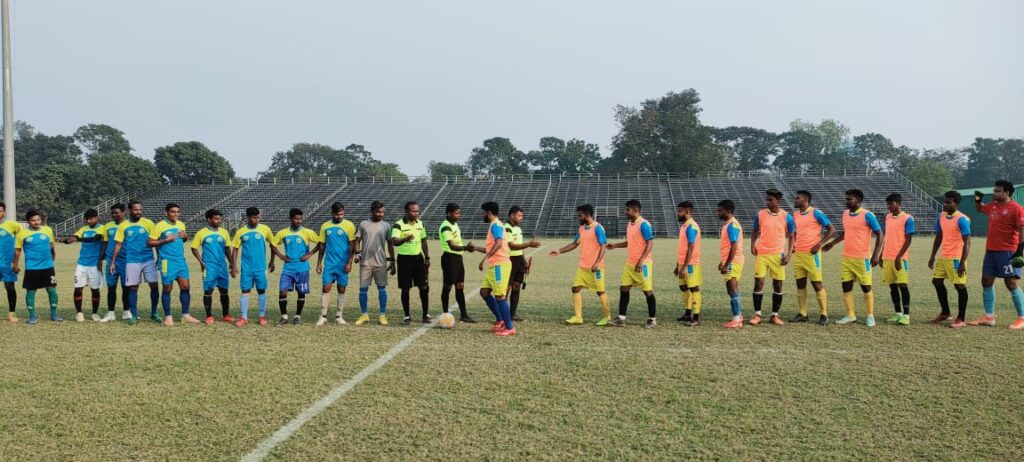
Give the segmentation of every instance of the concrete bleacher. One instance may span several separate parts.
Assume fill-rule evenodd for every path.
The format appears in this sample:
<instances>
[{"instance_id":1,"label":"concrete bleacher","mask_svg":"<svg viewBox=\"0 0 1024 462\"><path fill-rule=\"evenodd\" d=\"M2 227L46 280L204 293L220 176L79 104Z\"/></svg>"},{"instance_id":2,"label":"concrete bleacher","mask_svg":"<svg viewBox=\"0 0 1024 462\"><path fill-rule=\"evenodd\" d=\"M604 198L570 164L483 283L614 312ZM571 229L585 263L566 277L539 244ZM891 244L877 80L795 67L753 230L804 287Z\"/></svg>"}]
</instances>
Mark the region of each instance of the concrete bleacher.
<instances>
[{"instance_id":1,"label":"concrete bleacher","mask_svg":"<svg viewBox=\"0 0 1024 462\"><path fill-rule=\"evenodd\" d=\"M571 236L577 227L575 207L586 202L593 205L611 237L622 237L625 233L624 202L637 198L643 205L643 216L650 221L658 237L675 237L678 232L674 204L687 199L695 204L695 216L708 237L717 237L720 227L715 206L719 200L729 198L737 204L736 215L749 234L754 216L764 203L764 191L773 187L783 191L786 210L792 210L792 199L796 190L807 189L814 194L813 204L829 215L838 226L845 202L844 191L853 188L863 189L866 196L864 206L883 219L886 212L884 197L893 192L899 192L904 198L904 208L918 219L920 232L929 233L940 209L938 203L897 173L818 175L729 172L699 177L673 174L542 176L490 179L463 178L433 181L427 178L398 182L368 179L246 180L214 185L160 185L138 194L150 219L161 219L165 203L175 202L182 206L182 216L190 229L197 229L205 223L202 213L214 206L223 212L227 229L233 229L243 224L245 207L256 206L261 209L263 222L276 230L288 226L288 212L293 206L304 210L307 226L317 228L330 217L330 204L336 201L345 205L347 217L355 223L369 217L369 203L378 199L386 204L386 221L393 222L403 216L403 205L410 200L419 202L428 234L435 238L447 203L454 202L463 207L462 232L467 239L483 239L486 228L478 216L480 203L497 201L503 216L510 206L517 205L525 210L524 234L528 236ZM81 215L54 227L58 234L74 232Z\"/></svg>"}]
</instances>

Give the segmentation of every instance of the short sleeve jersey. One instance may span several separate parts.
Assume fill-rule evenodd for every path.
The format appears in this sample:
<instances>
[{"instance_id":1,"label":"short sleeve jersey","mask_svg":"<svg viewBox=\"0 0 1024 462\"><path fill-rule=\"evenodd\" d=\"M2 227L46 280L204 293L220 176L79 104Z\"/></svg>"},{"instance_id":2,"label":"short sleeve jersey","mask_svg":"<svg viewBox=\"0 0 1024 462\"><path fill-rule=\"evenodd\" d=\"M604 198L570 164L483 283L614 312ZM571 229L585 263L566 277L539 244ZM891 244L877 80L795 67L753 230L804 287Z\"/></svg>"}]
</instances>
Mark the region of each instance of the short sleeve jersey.
<instances>
[{"instance_id":1,"label":"short sleeve jersey","mask_svg":"<svg viewBox=\"0 0 1024 462\"><path fill-rule=\"evenodd\" d=\"M736 248L732 263L741 264L745 263L745 257L743 247L743 234L741 225L734 216L724 222L721 232L720 243L720 254L721 262L727 262L731 246L735 243Z\"/></svg>"},{"instance_id":2,"label":"short sleeve jersey","mask_svg":"<svg viewBox=\"0 0 1024 462\"><path fill-rule=\"evenodd\" d=\"M844 211L842 219L844 231L844 246L842 256L860 259L866 259L871 258L872 253L871 242L871 237L874 232L881 232L881 227L875 215L871 212L860 207L857 211L852 212L848 209Z\"/></svg>"},{"instance_id":3,"label":"short sleeve jersey","mask_svg":"<svg viewBox=\"0 0 1024 462\"><path fill-rule=\"evenodd\" d=\"M886 260L894 260L905 243L908 235L914 235L916 232L916 224L913 216L903 210L899 215L894 215L890 212L886 214L884 231L885 238L882 258ZM910 250L909 247L901 258L909 259Z\"/></svg>"},{"instance_id":4,"label":"short sleeve jersey","mask_svg":"<svg viewBox=\"0 0 1024 462\"><path fill-rule=\"evenodd\" d=\"M453 250L448 243L450 241L458 246L462 246L461 232L457 222L451 222L446 218L439 227L439 238L441 247L443 252L458 255L462 255L465 251Z\"/></svg>"},{"instance_id":5,"label":"short sleeve jersey","mask_svg":"<svg viewBox=\"0 0 1024 462\"><path fill-rule=\"evenodd\" d=\"M104 249L106 236L103 225L97 223L95 226L83 226L74 233L81 243L81 247L77 264L83 266L95 266L99 264L100 260L100 256Z\"/></svg>"},{"instance_id":6,"label":"short sleeve jersey","mask_svg":"<svg viewBox=\"0 0 1024 462\"><path fill-rule=\"evenodd\" d=\"M606 234L602 225L596 222L591 225L583 225L579 227L574 240L578 245L580 250L579 262L578 267L589 271L595 265L602 270L605 266L604 259L601 255L601 249L607 242Z\"/></svg>"},{"instance_id":7,"label":"short sleeve jersey","mask_svg":"<svg viewBox=\"0 0 1024 462\"><path fill-rule=\"evenodd\" d=\"M158 261L181 262L185 262L184 254L185 240L179 237L175 240L161 245L157 247L157 251ZM185 223L181 220L171 223L165 219L157 223L151 230L149 234L149 239L161 240L166 238L170 235L186 231Z\"/></svg>"},{"instance_id":8,"label":"short sleeve jersey","mask_svg":"<svg viewBox=\"0 0 1024 462\"><path fill-rule=\"evenodd\" d=\"M759 255L780 255L786 251L786 238L788 234L796 232L796 226L793 218L788 212L780 209L777 213L773 213L766 208L761 210L755 215L753 224L754 230L758 232L758 239L755 247Z\"/></svg>"},{"instance_id":9,"label":"short sleeve jersey","mask_svg":"<svg viewBox=\"0 0 1024 462\"><path fill-rule=\"evenodd\" d=\"M1019 241L1019 227L1024 226L1024 209L1016 202L1011 200L1004 204L993 202L980 206L981 212L987 214L989 219L986 246L987 251L1016 251Z\"/></svg>"},{"instance_id":10,"label":"short sleeve jersey","mask_svg":"<svg viewBox=\"0 0 1024 462\"><path fill-rule=\"evenodd\" d=\"M227 261L228 249L232 247L232 242L229 233L223 228L218 228L215 230L207 226L202 228L192 237L191 248L201 250L202 260L207 269L222 270L227 268Z\"/></svg>"},{"instance_id":11,"label":"short sleeve jersey","mask_svg":"<svg viewBox=\"0 0 1024 462\"><path fill-rule=\"evenodd\" d=\"M822 212L818 209L813 207L809 207L804 211L797 210L792 215L795 225L796 238L794 248L794 252L801 253L809 253L820 241L823 229L831 225L829 218Z\"/></svg>"},{"instance_id":12,"label":"short sleeve jersey","mask_svg":"<svg viewBox=\"0 0 1024 462\"><path fill-rule=\"evenodd\" d=\"M414 223L407 223L404 218L392 225L391 238L396 239L404 238L412 235L412 239L396 247L396 252L400 255L414 256L422 253L421 243L427 236L423 222L418 220Z\"/></svg>"},{"instance_id":13,"label":"short sleeve jersey","mask_svg":"<svg viewBox=\"0 0 1024 462\"><path fill-rule=\"evenodd\" d=\"M324 250L325 266L328 268L334 268L343 267L348 263L352 248L352 243L356 238L356 231L354 225L348 220L343 219L337 223L333 219L327 221L321 226L318 238L325 246Z\"/></svg>"},{"instance_id":14,"label":"short sleeve jersey","mask_svg":"<svg viewBox=\"0 0 1024 462\"><path fill-rule=\"evenodd\" d=\"M689 218L680 228L677 255L677 264L683 264L690 244L694 245L689 262L690 265L699 265L701 262L701 234L700 227L693 218Z\"/></svg>"},{"instance_id":15,"label":"short sleeve jersey","mask_svg":"<svg viewBox=\"0 0 1024 462\"><path fill-rule=\"evenodd\" d=\"M114 221L108 221L103 228L103 232L105 235L105 246L106 244L105 260L109 263L112 259L117 242L115 238L120 224ZM117 264L122 265L126 263L127 250L122 249L117 258Z\"/></svg>"},{"instance_id":16,"label":"short sleeve jersey","mask_svg":"<svg viewBox=\"0 0 1024 462\"><path fill-rule=\"evenodd\" d=\"M643 253L646 242L654 239L653 230L649 222L642 217L638 217L637 219L629 223L627 227L627 264L632 265L636 265L639 261ZM643 263L649 264L653 262L652 256L653 252L650 252Z\"/></svg>"},{"instance_id":17,"label":"short sleeve jersey","mask_svg":"<svg viewBox=\"0 0 1024 462\"><path fill-rule=\"evenodd\" d=\"M500 246L488 259L488 265L494 266L510 262L508 244L505 239L504 226L500 220L495 219L489 226L486 238L486 252L490 253L493 248L497 245L499 240L501 240Z\"/></svg>"},{"instance_id":18,"label":"short sleeve jersey","mask_svg":"<svg viewBox=\"0 0 1024 462\"><path fill-rule=\"evenodd\" d=\"M232 244L240 253L239 260L240 269L242 273L265 271L267 266L267 255L268 245L277 245L271 229L263 224L258 224L254 227L249 227L247 223L236 231Z\"/></svg>"},{"instance_id":19,"label":"short sleeve jersey","mask_svg":"<svg viewBox=\"0 0 1024 462\"><path fill-rule=\"evenodd\" d=\"M289 226L279 231L275 237L275 244L284 246L284 253L291 260L284 264L284 271L291 273L298 273L307 272L311 269L308 261L301 261L302 257L309 253L312 248L318 243L318 234L309 228L301 227L294 229Z\"/></svg>"},{"instance_id":20,"label":"short sleeve jersey","mask_svg":"<svg viewBox=\"0 0 1024 462\"><path fill-rule=\"evenodd\" d=\"M25 270L43 270L53 268L54 264L53 256L51 252L51 246L54 241L54 236L52 230L49 226L42 226L38 229L26 228L21 232L17 236L15 245L16 249L22 249L25 256Z\"/></svg>"},{"instance_id":21,"label":"short sleeve jersey","mask_svg":"<svg viewBox=\"0 0 1024 462\"><path fill-rule=\"evenodd\" d=\"M115 234L115 241L122 243L121 253L125 254L126 263L141 263L153 261L153 249L147 246L148 239L151 231L154 227L154 223L147 218L142 217L137 221L133 222L130 218L121 222Z\"/></svg>"},{"instance_id":22,"label":"short sleeve jersey","mask_svg":"<svg viewBox=\"0 0 1024 462\"><path fill-rule=\"evenodd\" d=\"M382 267L386 266L387 260L387 249L391 226L388 222L382 220L377 222L370 220L364 220L359 225L356 232L357 239L361 240L361 253L360 266L364 265L370 267Z\"/></svg>"},{"instance_id":23,"label":"short sleeve jersey","mask_svg":"<svg viewBox=\"0 0 1024 462\"><path fill-rule=\"evenodd\" d=\"M12 220L6 220L0 224L0 264L9 267L13 263L13 259L16 237L24 229L22 225Z\"/></svg>"},{"instance_id":24,"label":"short sleeve jersey","mask_svg":"<svg viewBox=\"0 0 1024 462\"><path fill-rule=\"evenodd\" d=\"M944 213L940 214L937 220L934 231L942 235L940 251L940 257L950 259L960 259L964 246L963 236L971 236L971 223L969 218L964 214L958 210L951 215Z\"/></svg>"},{"instance_id":25,"label":"short sleeve jersey","mask_svg":"<svg viewBox=\"0 0 1024 462\"><path fill-rule=\"evenodd\" d=\"M521 245L523 242L523 233L521 227L508 223L504 223L505 238L508 244L514 244ZM509 248L509 256L524 256L524 250L522 249L516 250Z\"/></svg>"}]
</instances>

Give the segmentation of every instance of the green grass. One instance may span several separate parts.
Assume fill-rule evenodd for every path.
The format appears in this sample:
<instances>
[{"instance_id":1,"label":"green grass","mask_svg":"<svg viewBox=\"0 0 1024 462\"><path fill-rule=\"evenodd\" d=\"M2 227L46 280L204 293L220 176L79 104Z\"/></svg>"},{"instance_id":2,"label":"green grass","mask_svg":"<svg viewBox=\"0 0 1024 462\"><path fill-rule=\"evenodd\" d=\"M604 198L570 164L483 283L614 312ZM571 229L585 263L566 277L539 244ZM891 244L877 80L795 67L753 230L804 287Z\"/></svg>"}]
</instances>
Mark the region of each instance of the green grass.
<instances>
[{"instance_id":1,"label":"green grass","mask_svg":"<svg viewBox=\"0 0 1024 462\"><path fill-rule=\"evenodd\" d=\"M735 332L720 328L729 312L720 277L706 269L703 326L693 329L676 325L680 300L670 269L676 243L659 239L655 254L660 326L652 331L638 328L646 314L642 296L634 296L629 328L603 329L590 325L599 312L594 294L585 294L587 326L567 327L560 322L571 314L569 291L576 255L553 259L538 253L520 309L526 320L515 338L495 338L483 324L429 332L275 449L269 460L353 460L778 459L938 460L959 459L1015 460L1024 456L1020 436L1024 410L1017 402L1024 393L1022 334L1004 328L1013 317L1005 289L997 290L1000 327L953 330L924 323L938 311L925 264L930 237L914 243L911 264L914 322L910 327L801 325L747 327ZM304 326L235 328L228 325L163 327L146 320L137 326L72 321L71 277L77 246L61 247L59 253L59 286L64 324L0 325L0 460L237 460L313 402L360 371L419 326L314 326L319 297L311 297ZM837 249L825 257L831 312L841 314ZM977 240L971 262L971 317L981 314L979 278L983 241ZM887 289L875 295L879 322L892 312ZM625 251L614 251L607 262L611 281L617 281ZM741 287L745 311L749 316L752 268L747 268ZM439 312L440 270L431 271L433 313ZM469 295L472 314L484 321L490 315L474 293ZM467 259L469 289L480 281L476 256ZM795 312L795 289L790 279L784 309L786 319ZM397 288L391 286L391 320L401 317ZM348 319L353 321L358 310L354 289L349 297ZM708 238L704 254L715 255L718 243ZM202 312L197 276L193 309ZM147 289L142 289L141 312L148 312ZM544 242L545 246L564 245L561 238ZM24 320L23 292L18 307ZM277 317L274 296L269 311Z\"/></svg>"}]
</instances>

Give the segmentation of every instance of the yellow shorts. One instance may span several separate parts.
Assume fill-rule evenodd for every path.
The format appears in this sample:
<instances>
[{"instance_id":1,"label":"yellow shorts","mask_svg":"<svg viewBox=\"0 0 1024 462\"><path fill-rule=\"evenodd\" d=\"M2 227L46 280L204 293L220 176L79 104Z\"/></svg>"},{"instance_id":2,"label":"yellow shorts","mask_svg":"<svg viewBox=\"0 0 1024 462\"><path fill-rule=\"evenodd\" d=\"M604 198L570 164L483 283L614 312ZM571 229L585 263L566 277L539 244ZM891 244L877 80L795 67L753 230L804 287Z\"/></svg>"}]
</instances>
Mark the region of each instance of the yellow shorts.
<instances>
[{"instance_id":1,"label":"yellow shorts","mask_svg":"<svg viewBox=\"0 0 1024 462\"><path fill-rule=\"evenodd\" d=\"M490 289L493 296L498 297L505 297L511 275L511 261L494 266L486 267L484 277L481 286L482 289Z\"/></svg>"},{"instance_id":2,"label":"yellow shorts","mask_svg":"<svg viewBox=\"0 0 1024 462\"><path fill-rule=\"evenodd\" d=\"M870 259L866 259L843 256L841 259L841 282L855 281L862 286L872 286L872 273Z\"/></svg>"},{"instance_id":3,"label":"yellow shorts","mask_svg":"<svg viewBox=\"0 0 1024 462\"><path fill-rule=\"evenodd\" d=\"M740 280L742 276L743 267L743 263L732 263L727 269L726 273L722 274L723 280L727 282L732 279Z\"/></svg>"},{"instance_id":4,"label":"yellow shorts","mask_svg":"<svg viewBox=\"0 0 1024 462\"><path fill-rule=\"evenodd\" d=\"M895 284L908 284L909 280L909 262L906 260L901 260L899 267L897 267L895 260L883 260L882 269L883 267L882 283L886 285ZM897 268L901 269L897 272Z\"/></svg>"},{"instance_id":5,"label":"yellow shorts","mask_svg":"<svg viewBox=\"0 0 1024 462\"><path fill-rule=\"evenodd\" d=\"M678 284L681 286L685 285L690 288L700 287L702 284L702 270L700 264L696 265L687 265L680 274L678 278Z\"/></svg>"},{"instance_id":6,"label":"yellow shorts","mask_svg":"<svg viewBox=\"0 0 1024 462\"><path fill-rule=\"evenodd\" d=\"M807 279L812 282L823 282L822 261L822 257L820 252L814 254L806 253L795 253L793 257L793 270L795 279Z\"/></svg>"},{"instance_id":7,"label":"yellow shorts","mask_svg":"<svg viewBox=\"0 0 1024 462\"><path fill-rule=\"evenodd\" d=\"M785 280L785 267L782 263L782 257L778 254L770 255L757 255L755 258L755 278L764 278L770 274L771 280Z\"/></svg>"},{"instance_id":8,"label":"yellow shorts","mask_svg":"<svg viewBox=\"0 0 1024 462\"><path fill-rule=\"evenodd\" d=\"M577 268L573 280L573 287L580 287L598 292L606 292L605 277L606 274L604 268L594 272L581 268Z\"/></svg>"},{"instance_id":9,"label":"yellow shorts","mask_svg":"<svg viewBox=\"0 0 1024 462\"><path fill-rule=\"evenodd\" d=\"M934 268L933 278L941 279L945 279L949 281L953 284L967 284L966 270L962 278L957 274L961 264L961 259L937 258Z\"/></svg>"},{"instance_id":10,"label":"yellow shorts","mask_svg":"<svg viewBox=\"0 0 1024 462\"><path fill-rule=\"evenodd\" d=\"M644 263L639 272L634 269L634 265L627 264L624 266L620 286L641 288L644 291L653 291L652 263Z\"/></svg>"}]
</instances>

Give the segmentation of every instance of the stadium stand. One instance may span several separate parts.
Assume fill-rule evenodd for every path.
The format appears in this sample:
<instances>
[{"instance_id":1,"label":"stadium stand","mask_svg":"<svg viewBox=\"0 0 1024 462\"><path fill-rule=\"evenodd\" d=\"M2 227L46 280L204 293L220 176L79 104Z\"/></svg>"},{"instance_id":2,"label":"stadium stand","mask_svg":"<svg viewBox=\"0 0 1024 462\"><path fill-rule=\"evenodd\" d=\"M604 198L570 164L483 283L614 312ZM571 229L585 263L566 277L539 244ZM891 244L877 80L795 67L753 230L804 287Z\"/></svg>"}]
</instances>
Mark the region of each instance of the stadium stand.
<instances>
[{"instance_id":1,"label":"stadium stand","mask_svg":"<svg viewBox=\"0 0 1024 462\"><path fill-rule=\"evenodd\" d=\"M708 236L717 236L719 228L715 205L722 199L732 199L737 205L737 216L749 234L754 214L763 206L765 189L776 188L783 191L787 209L792 209L792 199L797 190L806 189L814 193L814 203L838 224L844 205L844 190L858 188L866 193L865 206L882 218L886 212L884 198L895 191L904 197L904 209L917 216L920 233L930 233L941 205L897 172L859 173L730 172L702 176L679 174L528 175L505 178L449 178L441 182L419 177L409 182L371 179L320 178L300 180L263 179L234 181L229 184L186 185L162 185L132 195L143 203L148 217L159 220L166 202L177 202L190 229L197 229L204 224L203 213L209 208L219 208L224 214L226 227L232 230L243 224L245 208L254 205L262 209L263 221L276 230L288 225L288 209L295 207L303 208L309 228L316 228L329 218L330 203L337 201L345 205L348 219L356 222L368 218L370 202L378 199L386 204L386 220L393 222L402 216L404 203L411 200L419 202L428 233L434 236L448 202L458 202L463 208L462 228L466 239L482 239L486 229L476 212L484 201L497 201L503 212L517 204L527 212L523 232L529 236L572 236L577 226L575 207L583 202L592 204L610 236L623 236L626 228L622 209L628 199L639 199L644 207L643 215L651 222L658 236L673 237L677 235L675 204L686 199L695 203L695 216ZM54 226L58 235L65 236L75 231L82 221L80 215ZM117 197L98 205L103 214L113 201L126 202L128 197Z\"/></svg>"}]
</instances>

